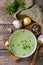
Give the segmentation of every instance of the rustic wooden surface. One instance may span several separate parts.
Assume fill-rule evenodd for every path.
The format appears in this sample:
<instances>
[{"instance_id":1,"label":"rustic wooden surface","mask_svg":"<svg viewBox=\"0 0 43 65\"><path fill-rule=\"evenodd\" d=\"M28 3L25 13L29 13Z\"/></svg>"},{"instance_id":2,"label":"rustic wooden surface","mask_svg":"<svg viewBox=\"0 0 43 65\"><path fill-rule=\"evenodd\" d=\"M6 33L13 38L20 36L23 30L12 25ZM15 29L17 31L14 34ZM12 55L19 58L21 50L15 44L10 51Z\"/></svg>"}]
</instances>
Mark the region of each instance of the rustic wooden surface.
<instances>
[{"instance_id":1,"label":"rustic wooden surface","mask_svg":"<svg viewBox=\"0 0 43 65\"><path fill-rule=\"evenodd\" d=\"M0 0L0 65L29 65L32 59L32 57L26 58L27 59L22 59L18 61L14 62L16 61L12 60L12 57L11 59L10 55L6 50L3 42L3 38L5 38L9 36L10 35L7 31L8 26L9 27L12 27L14 30L15 32L15 30L12 25L12 21L15 19L13 17L8 15L5 11L5 8L2 6L4 1L6 0ZM35 65L43 65L43 54L41 57L37 57Z\"/></svg>"}]
</instances>

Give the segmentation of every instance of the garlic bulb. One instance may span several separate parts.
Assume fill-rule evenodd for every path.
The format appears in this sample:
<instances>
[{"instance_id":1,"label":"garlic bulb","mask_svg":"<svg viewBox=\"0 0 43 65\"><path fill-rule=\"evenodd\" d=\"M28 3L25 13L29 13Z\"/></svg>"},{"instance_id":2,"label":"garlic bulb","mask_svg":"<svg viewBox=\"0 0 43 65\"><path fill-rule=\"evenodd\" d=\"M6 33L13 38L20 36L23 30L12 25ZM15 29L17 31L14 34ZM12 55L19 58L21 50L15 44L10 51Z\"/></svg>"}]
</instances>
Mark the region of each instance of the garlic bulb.
<instances>
[{"instance_id":1,"label":"garlic bulb","mask_svg":"<svg viewBox=\"0 0 43 65\"><path fill-rule=\"evenodd\" d=\"M5 46L8 46L9 44L9 42L7 40L5 43Z\"/></svg>"},{"instance_id":2,"label":"garlic bulb","mask_svg":"<svg viewBox=\"0 0 43 65\"><path fill-rule=\"evenodd\" d=\"M14 27L18 29L22 27L22 23L18 20L17 20L13 21L13 23Z\"/></svg>"}]
</instances>

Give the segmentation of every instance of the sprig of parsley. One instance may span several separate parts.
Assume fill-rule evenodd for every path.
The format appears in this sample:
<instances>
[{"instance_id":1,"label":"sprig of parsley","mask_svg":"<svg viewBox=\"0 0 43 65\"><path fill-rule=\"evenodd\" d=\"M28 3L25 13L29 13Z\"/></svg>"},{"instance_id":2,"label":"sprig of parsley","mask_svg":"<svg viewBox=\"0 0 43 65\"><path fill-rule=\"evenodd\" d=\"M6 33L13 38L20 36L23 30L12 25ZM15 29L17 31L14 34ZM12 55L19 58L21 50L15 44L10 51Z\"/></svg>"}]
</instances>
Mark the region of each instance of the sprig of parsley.
<instances>
[{"instance_id":1,"label":"sprig of parsley","mask_svg":"<svg viewBox=\"0 0 43 65\"><path fill-rule=\"evenodd\" d=\"M19 9L23 10L25 7L24 0L20 0L10 3L6 9L7 13L11 15L13 15L16 11L17 13L18 8Z\"/></svg>"},{"instance_id":2,"label":"sprig of parsley","mask_svg":"<svg viewBox=\"0 0 43 65\"><path fill-rule=\"evenodd\" d=\"M25 8L24 4L25 6L24 0L18 0L19 8L20 9L24 9Z\"/></svg>"},{"instance_id":3,"label":"sprig of parsley","mask_svg":"<svg viewBox=\"0 0 43 65\"><path fill-rule=\"evenodd\" d=\"M17 2L12 2L14 3L10 3L8 7L6 9L7 13L11 15L12 15L18 10L18 6Z\"/></svg>"}]
</instances>

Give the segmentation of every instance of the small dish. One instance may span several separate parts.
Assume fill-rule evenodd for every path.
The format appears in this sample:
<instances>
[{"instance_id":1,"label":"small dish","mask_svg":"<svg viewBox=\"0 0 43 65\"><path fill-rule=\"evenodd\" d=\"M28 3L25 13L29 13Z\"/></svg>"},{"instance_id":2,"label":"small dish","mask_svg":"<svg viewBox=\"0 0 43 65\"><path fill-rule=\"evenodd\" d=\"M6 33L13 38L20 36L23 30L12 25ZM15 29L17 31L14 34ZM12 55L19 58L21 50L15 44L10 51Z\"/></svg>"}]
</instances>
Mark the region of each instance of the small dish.
<instances>
[{"instance_id":1,"label":"small dish","mask_svg":"<svg viewBox=\"0 0 43 65\"><path fill-rule=\"evenodd\" d=\"M41 34L41 25L37 23L33 23L33 25L31 27L32 32L37 36Z\"/></svg>"},{"instance_id":2,"label":"small dish","mask_svg":"<svg viewBox=\"0 0 43 65\"><path fill-rule=\"evenodd\" d=\"M35 51L37 46L37 42L36 38L32 32L28 30L24 29L21 29L16 31L11 35L10 39L9 43L11 43L9 45L12 53L17 56L21 58L25 58L31 56Z\"/></svg>"}]
</instances>

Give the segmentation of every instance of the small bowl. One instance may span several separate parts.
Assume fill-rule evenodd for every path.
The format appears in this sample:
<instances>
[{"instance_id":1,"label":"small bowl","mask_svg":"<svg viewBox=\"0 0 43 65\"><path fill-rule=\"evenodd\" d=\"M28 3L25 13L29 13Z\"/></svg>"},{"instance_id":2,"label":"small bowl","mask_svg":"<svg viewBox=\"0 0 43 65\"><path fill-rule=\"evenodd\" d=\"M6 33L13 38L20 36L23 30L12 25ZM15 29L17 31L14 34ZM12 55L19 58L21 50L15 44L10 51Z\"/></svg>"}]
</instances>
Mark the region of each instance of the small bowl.
<instances>
[{"instance_id":1,"label":"small bowl","mask_svg":"<svg viewBox=\"0 0 43 65\"><path fill-rule=\"evenodd\" d=\"M14 32L14 33L11 35L9 42L10 44L9 45L10 45L11 52L15 55L21 58L25 58L31 56L35 51L37 46L37 41L36 38L33 33L30 31L25 29L21 29ZM26 39L28 44L29 39L29 36L31 37L30 39L31 39L31 42L30 43L32 43L31 45L29 44L30 46L32 46L32 44L34 44L33 47L31 47L32 49L30 49L30 50L28 49L28 52L27 52L27 49L26 50L27 53L26 53L27 55L21 55L21 54L19 54L19 52L17 51L19 49L19 50L21 51L20 53L22 53L22 51L20 50L21 47L19 48L17 47L14 48L12 47L12 44L14 44L13 46L15 46L15 42L17 45L18 43L16 43L17 40L13 42L10 41L13 39L15 40L16 37L17 37L17 39L21 41L21 39L24 40L25 38L28 38ZM21 34L20 33L18 34L18 32L22 31L24 34L23 35L25 35L25 37L23 39L21 38L21 39L18 39L20 35L21 36ZM23 31L26 31L26 33L28 33L29 35L28 37ZM18 34L15 38L13 38L16 34ZM18 48L18 49L16 49L16 51L15 51L15 48ZM32 43L32 40L34 43ZM25 49L24 52L25 52ZM24 43L22 42L22 43ZM30 51L32 51L30 52ZM30 35L31 35L31 36ZM32 38L32 39L31 38ZM27 39L28 39L28 40ZM34 39L34 40L33 39ZM21 43L21 42L20 42ZM27 45L28 46L28 45ZM33 48L34 47L34 48ZM17 51L17 52L16 51ZM17 52L18 52L18 53ZM28 53L28 54L27 53ZM19 54L19 55L18 54Z\"/></svg>"},{"instance_id":2,"label":"small bowl","mask_svg":"<svg viewBox=\"0 0 43 65\"><path fill-rule=\"evenodd\" d=\"M33 23L31 27L31 31L37 36L39 36L41 33L41 28L42 28L40 24L38 23Z\"/></svg>"}]
</instances>

